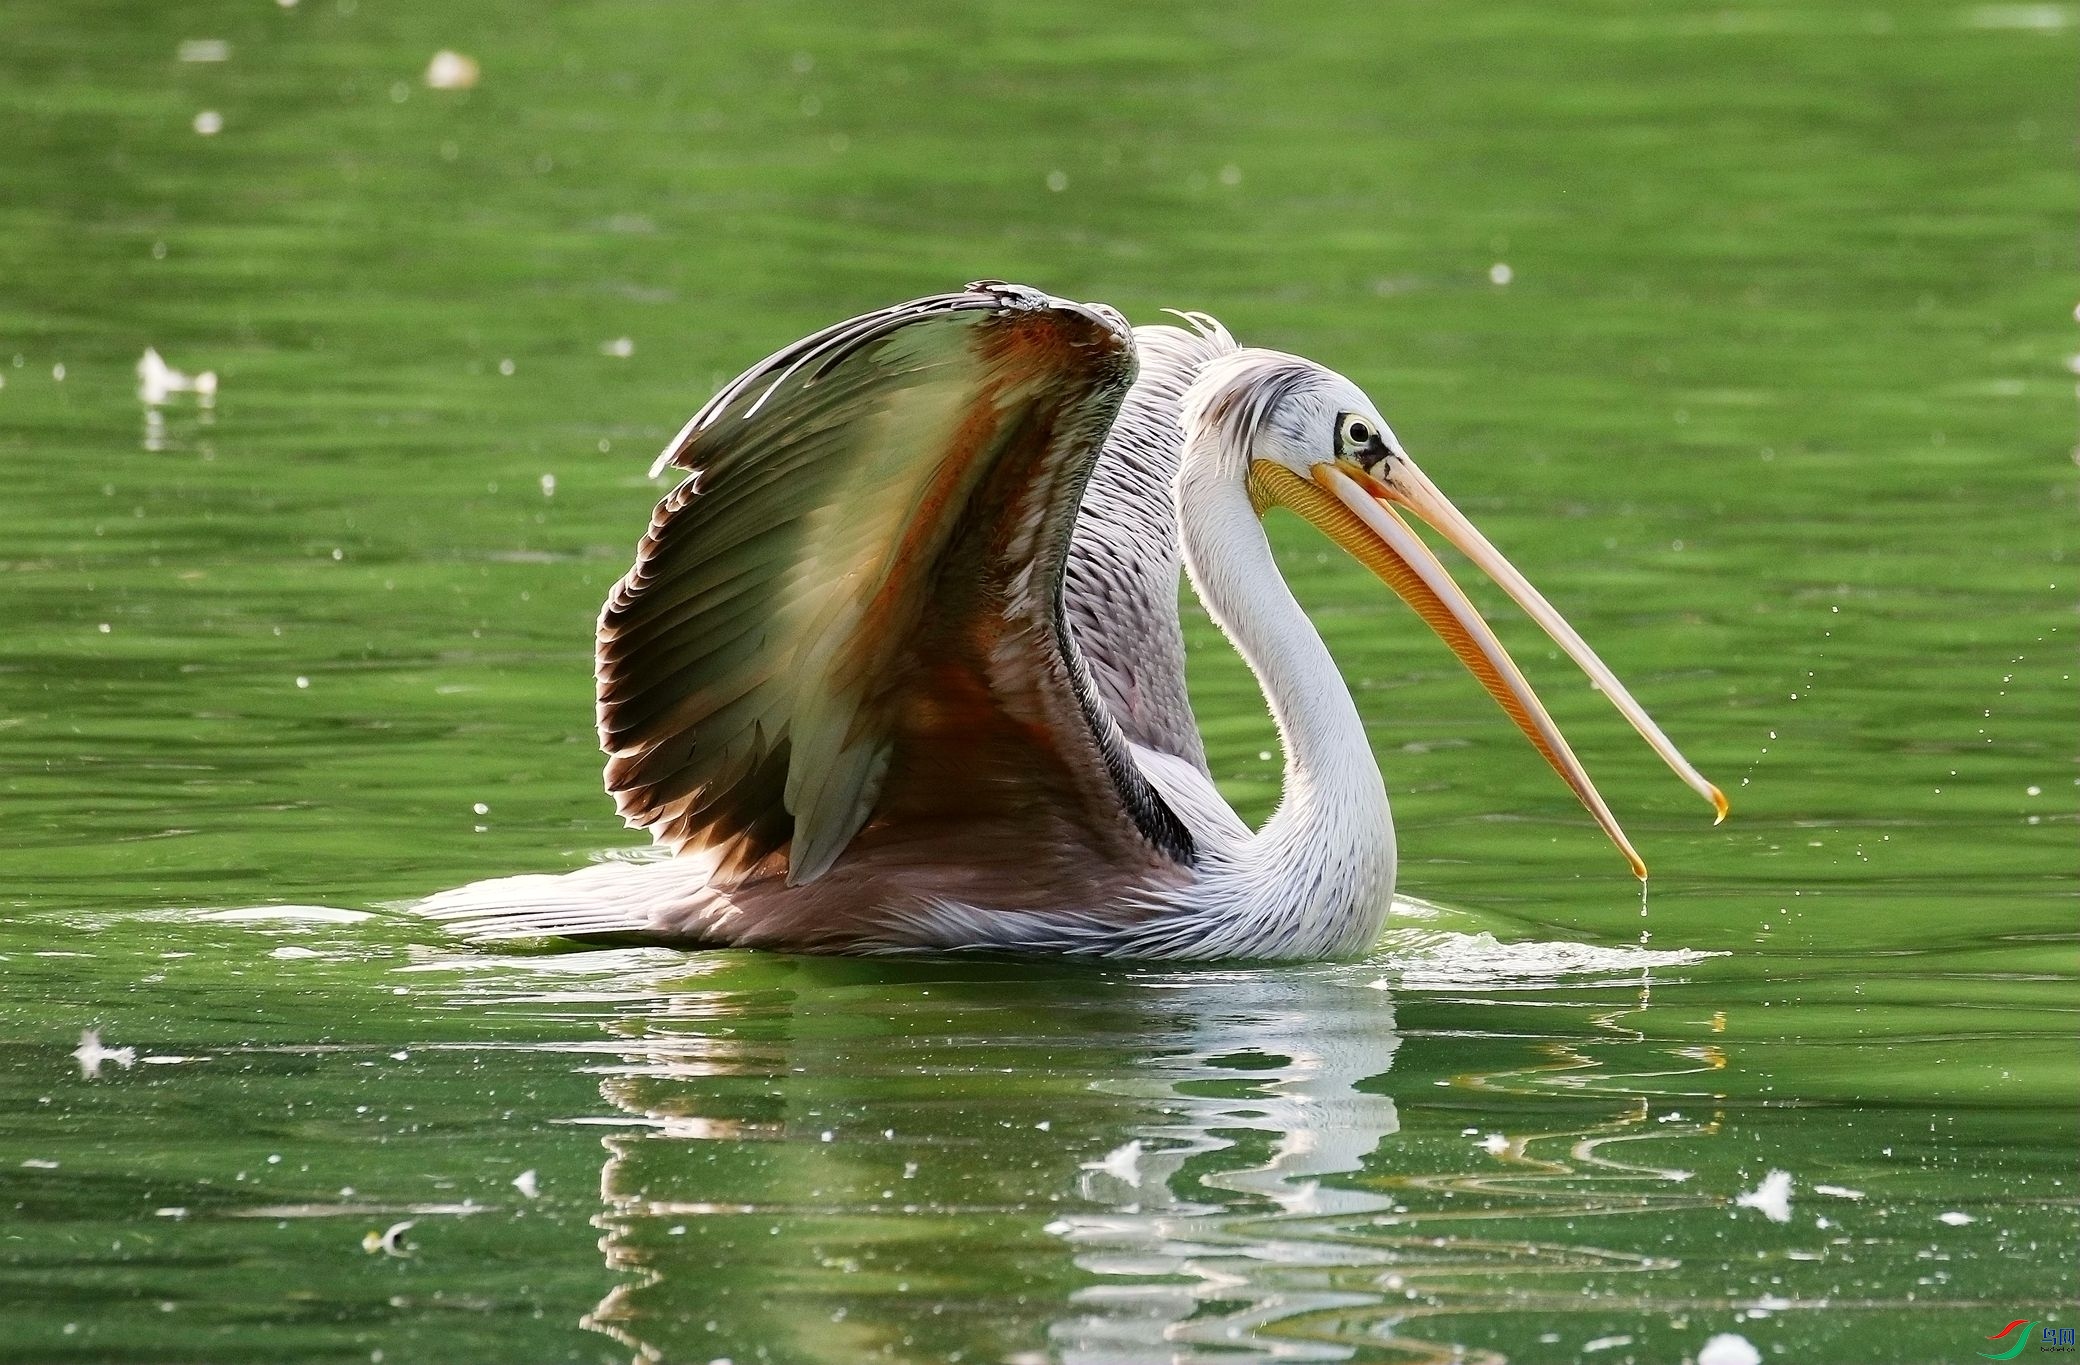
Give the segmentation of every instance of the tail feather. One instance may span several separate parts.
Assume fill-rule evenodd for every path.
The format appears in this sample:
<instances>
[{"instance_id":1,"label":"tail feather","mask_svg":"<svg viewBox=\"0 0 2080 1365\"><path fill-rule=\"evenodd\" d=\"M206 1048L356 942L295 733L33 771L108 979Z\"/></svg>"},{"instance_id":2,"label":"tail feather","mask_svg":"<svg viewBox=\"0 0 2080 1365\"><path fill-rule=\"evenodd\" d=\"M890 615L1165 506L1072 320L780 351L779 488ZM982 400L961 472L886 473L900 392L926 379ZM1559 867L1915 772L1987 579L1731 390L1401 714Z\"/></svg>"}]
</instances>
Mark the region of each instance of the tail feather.
<instances>
[{"instance_id":1,"label":"tail feather","mask_svg":"<svg viewBox=\"0 0 2080 1365\"><path fill-rule=\"evenodd\" d=\"M686 939L685 925L698 922L699 903L707 898L707 871L690 858L637 861L606 861L566 874L519 875L481 881L433 895L413 906L416 913L443 924L458 937L475 942L564 937L663 937L668 924L673 938Z\"/></svg>"}]
</instances>

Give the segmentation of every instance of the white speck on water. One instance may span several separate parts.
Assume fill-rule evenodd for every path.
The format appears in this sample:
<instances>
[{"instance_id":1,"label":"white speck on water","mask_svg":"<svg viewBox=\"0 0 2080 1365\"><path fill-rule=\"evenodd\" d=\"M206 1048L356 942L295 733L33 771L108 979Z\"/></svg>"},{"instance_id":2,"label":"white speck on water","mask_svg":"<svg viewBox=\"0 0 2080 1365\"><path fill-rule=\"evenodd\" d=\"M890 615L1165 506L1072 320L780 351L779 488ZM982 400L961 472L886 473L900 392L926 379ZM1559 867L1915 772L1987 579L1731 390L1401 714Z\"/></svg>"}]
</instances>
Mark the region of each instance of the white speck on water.
<instances>
[{"instance_id":1,"label":"white speck on water","mask_svg":"<svg viewBox=\"0 0 2080 1365\"><path fill-rule=\"evenodd\" d=\"M1096 1171L1119 1180L1131 1187L1138 1188L1141 1181L1139 1163L1143 1150L1143 1144L1138 1140L1133 1140L1114 1149L1099 1161L1082 1163L1080 1169Z\"/></svg>"},{"instance_id":2,"label":"white speck on water","mask_svg":"<svg viewBox=\"0 0 2080 1365\"><path fill-rule=\"evenodd\" d=\"M158 1217L174 1219L185 1219L188 1215L187 1208L179 1206L169 1206L155 1209L154 1214Z\"/></svg>"},{"instance_id":3,"label":"white speck on water","mask_svg":"<svg viewBox=\"0 0 2080 1365\"><path fill-rule=\"evenodd\" d=\"M1758 1349L1744 1337L1735 1333L1721 1333L1710 1338L1696 1356L1696 1365L1760 1365L1762 1357Z\"/></svg>"},{"instance_id":4,"label":"white speck on water","mask_svg":"<svg viewBox=\"0 0 2080 1365\"><path fill-rule=\"evenodd\" d=\"M29 1158L19 1163L23 1169L51 1170L59 1169L60 1162L53 1160L34 1158Z\"/></svg>"},{"instance_id":5,"label":"white speck on water","mask_svg":"<svg viewBox=\"0 0 2080 1365\"><path fill-rule=\"evenodd\" d=\"M405 1220L393 1224L380 1233L371 1230L364 1235L362 1242L363 1250L370 1254L378 1253L397 1258L409 1258L416 1247L403 1241L403 1235L415 1225L415 1220Z\"/></svg>"},{"instance_id":6,"label":"white speck on water","mask_svg":"<svg viewBox=\"0 0 2080 1365\"><path fill-rule=\"evenodd\" d=\"M97 1029L83 1031L80 1042L71 1055L75 1058L83 1077L90 1079L98 1078L103 1064L113 1062L123 1070L131 1069L136 1063L136 1049L129 1047L108 1048L104 1046Z\"/></svg>"},{"instance_id":7,"label":"white speck on water","mask_svg":"<svg viewBox=\"0 0 2080 1365\"><path fill-rule=\"evenodd\" d=\"M295 687L300 690L307 690L310 685L310 679L306 676L300 675L295 678Z\"/></svg>"},{"instance_id":8,"label":"white speck on water","mask_svg":"<svg viewBox=\"0 0 2080 1365\"><path fill-rule=\"evenodd\" d=\"M522 1172L509 1183L524 1197L531 1200L539 1198L539 1184L536 1170L530 1168Z\"/></svg>"},{"instance_id":9,"label":"white speck on water","mask_svg":"<svg viewBox=\"0 0 2080 1365\"><path fill-rule=\"evenodd\" d=\"M217 63L227 61L230 55L230 47L227 41L219 39L189 39L181 42L177 49L177 59L184 63Z\"/></svg>"},{"instance_id":10,"label":"white speck on water","mask_svg":"<svg viewBox=\"0 0 2080 1365\"><path fill-rule=\"evenodd\" d=\"M111 623L103 622L98 624L98 632L104 634L109 634L113 631Z\"/></svg>"},{"instance_id":11,"label":"white speck on water","mask_svg":"<svg viewBox=\"0 0 2080 1365\"><path fill-rule=\"evenodd\" d=\"M602 342L599 349L603 355L619 358L628 358L634 354L635 345L631 337L622 336Z\"/></svg>"},{"instance_id":12,"label":"white speck on water","mask_svg":"<svg viewBox=\"0 0 2080 1365\"><path fill-rule=\"evenodd\" d=\"M1633 1344L1634 1338L1630 1335L1621 1334L1593 1339L1584 1343L1580 1350L1584 1353L1592 1353Z\"/></svg>"},{"instance_id":13,"label":"white speck on water","mask_svg":"<svg viewBox=\"0 0 2080 1365\"><path fill-rule=\"evenodd\" d=\"M331 558L336 562L342 562L344 558L344 549L336 546L331 552Z\"/></svg>"},{"instance_id":14,"label":"white speck on water","mask_svg":"<svg viewBox=\"0 0 2080 1365\"><path fill-rule=\"evenodd\" d=\"M830 1143L834 1141L834 1131L830 1130L824 1130L819 1135L819 1141L825 1143Z\"/></svg>"},{"instance_id":15,"label":"white speck on water","mask_svg":"<svg viewBox=\"0 0 2080 1365\"><path fill-rule=\"evenodd\" d=\"M1971 1224L1977 1221L1974 1216L1960 1211L1947 1211L1937 1216L1940 1222L1952 1226L1962 1226Z\"/></svg>"},{"instance_id":16,"label":"white speck on water","mask_svg":"<svg viewBox=\"0 0 2080 1365\"><path fill-rule=\"evenodd\" d=\"M1270 762L1273 756L1270 750L1260 750L1257 756L1260 761Z\"/></svg>"},{"instance_id":17,"label":"white speck on water","mask_svg":"<svg viewBox=\"0 0 2080 1365\"><path fill-rule=\"evenodd\" d=\"M480 79L481 71L478 63L466 55L443 48L432 57L424 73L424 81L428 88L446 90L462 90L474 87Z\"/></svg>"},{"instance_id":18,"label":"white speck on water","mask_svg":"<svg viewBox=\"0 0 2080 1365\"><path fill-rule=\"evenodd\" d=\"M136 366L139 400L149 407L162 406L175 393L194 393L199 406L205 408L213 407L219 381L214 371L205 371L191 376L167 364L154 348L148 347ZM163 247L155 247L155 254L163 256Z\"/></svg>"},{"instance_id":19,"label":"white speck on water","mask_svg":"<svg viewBox=\"0 0 2080 1365\"><path fill-rule=\"evenodd\" d=\"M1513 269L1507 263L1497 262L1488 269L1488 277L1491 283L1497 286L1505 286L1511 283L1514 277Z\"/></svg>"},{"instance_id":20,"label":"white speck on water","mask_svg":"<svg viewBox=\"0 0 2080 1365\"><path fill-rule=\"evenodd\" d=\"M1243 177L1242 169L1238 165L1231 163L1223 166L1218 173L1218 179L1223 186L1232 187L1238 186L1242 183Z\"/></svg>"},{"instance_id":21,"label":"white speck on water","mask_svg":"<svg viewBox=\"0 0 2080 1365\"><path fill-rule=\"evenodd\" d=\"M797 51L790 57L790 68L795 75L806 75L814 69L815 60L812 54L806 51Z\"/></svg>"},{"instance_id":22,"label":"white speck on water","mask_svg":"<svg viewBox=\"0 0 2080 1365\"><path fill-rule=\"evenodd\" d=\"M2033 784L2026 788L2026 795L2036 797L2042 795L2042 787Z\"/></svg>"},{"instance_id":23,"label":"white speck on water","mask_svg":"<svg viewBox=\"0 0 2080 1365\"><path fill-rule=\"evenodd\" d=\"M1507 1136L1499 1133L1490 1133L1483 1137L1478 1145L1487 1152L1497 1154L1507 1151L1511 1143Z\"/></svg>"},{"instance_id":24,"label":"white speck on water","mask_svg":"<svg viewBox=\"0 0 2080 1365\"><path fill-rule=\"evenodd\" d=\"M322 956L318 951L295 945L286 945L272 950L270 954L271 958L286 960L315 958Z\"/></svg>"},{"instance_id":25,"label":"white speck on water","mask_svg":"<svg viewBox=\"0 0 2080 1365\"><path fill-rule=\"evenodd\" d=\"M1865 1198L1865 1192L1851 1188L1829 1184L1818 1184L1813 1187L1815 1193L1843 1199L1858 1200Z\"/></svg>"},{"instance_id":26,"label":"white speck on water","mask_svg":"<svg viewBox=\"0 0 2080 1365\"><path fill-rule=\"evenodd\" d=\"M473 804L472 809L475 814L480 815L485 815L490 812L490 808L487 803L478 802Z\"/></svg>"},{"instance_id":27,"label":"white speck on water","mask_svg":"<svg viewBox=\"0 0 2080 1365\"><path fill-rule=\"evenodd\" d=\"M498 365L499 373L503 376L512 376L516 370L515 362L510 358L502 358Z\"/></svg>"},{"instance_id":28,"label":"white speck on water","mask_svg":"<svg viewBox=\"0 0 2080 1365\"><path fill-rule=\"evenodd\" d=\"M1049 172L1045 181L1046 187L1052 192L1058 193L1067 190L1069 183L1069 178L1065 171L1057 169Z\"/></svg>"},{"instance_id":29,"label":"white speck on water","mask_svg":"<svg viewBox=\"0 0 2080 1365\"><path fill-rule=\"evenodd\" d=\"M202 136L213 136L220 132L224 125L223 115L213 110L202 110L195 115L192 122L193 131Z\"/></svg>"},{"instance_id":30,"label":"white speck on water","mask_svg":"<svg viewBox=\"0 0 2080 1365\"><path fill-rule=\"evenodd\" d=\"M63 382L66 377L66 366L61 362L53 365L52 374L54 381L59 382Z\"/></svg>"},{"instance_id":31,"label":"white speck on water","mask_svg":"<svg viewBox=\"0 0 2080 1365\"><path fill-rule=\"evenodd\" d=\"M1736 1197L1736 1206L1756 1209L1772 1222L1784 1223L1789 1221L1793 1180L1789 1173L1772 1169L1764 1178L1755 1190L1744 1192Z\"/></svg>"}]
</instances>

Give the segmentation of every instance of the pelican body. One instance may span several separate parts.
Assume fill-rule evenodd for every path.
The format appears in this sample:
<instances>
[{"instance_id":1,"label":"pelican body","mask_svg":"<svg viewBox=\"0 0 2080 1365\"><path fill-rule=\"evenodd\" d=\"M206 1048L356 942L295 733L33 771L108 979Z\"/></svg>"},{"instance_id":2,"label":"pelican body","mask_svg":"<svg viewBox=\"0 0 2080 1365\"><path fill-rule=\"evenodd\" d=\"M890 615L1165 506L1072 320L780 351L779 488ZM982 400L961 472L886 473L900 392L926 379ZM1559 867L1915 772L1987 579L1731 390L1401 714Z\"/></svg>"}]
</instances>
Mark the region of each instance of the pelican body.
<instances>
[{"instance_id":1,"label":"pelican body","mask_svg":"<svg viewBox=\"0 0 2080 1365\"><path fill-rule=\"evenodd\" d=\"M597 712L609 790L621 814L674 856L482 882L434 897L423 908L472 939L543 937L859 953L982 949L1170 959L1337 957L1370 947L1394 899L1396 848L1387 794L1354 699L1278 570L1259 518L1272 506L1290 507L1356 556L1438 632L1581 799L1643 878L1646 870L1510 657L1397 508L1416 513L1490 575L1573 656L1680 776L1724 812L1724 804L1573 630L1419 471L1367 395L1342 376L1296 356L1242 347L1209 316L1132 329L1116 311L991 280L851 319L784 348L721 390L681 431L654 468L688 471L656 508L634 566L610 593L597 632ZM1284 746L1284 795L1265 825L1252 832L1217 792L1187 698L1178 608L1179 569L1258 678Z\"/></svg>"}]
</instances>

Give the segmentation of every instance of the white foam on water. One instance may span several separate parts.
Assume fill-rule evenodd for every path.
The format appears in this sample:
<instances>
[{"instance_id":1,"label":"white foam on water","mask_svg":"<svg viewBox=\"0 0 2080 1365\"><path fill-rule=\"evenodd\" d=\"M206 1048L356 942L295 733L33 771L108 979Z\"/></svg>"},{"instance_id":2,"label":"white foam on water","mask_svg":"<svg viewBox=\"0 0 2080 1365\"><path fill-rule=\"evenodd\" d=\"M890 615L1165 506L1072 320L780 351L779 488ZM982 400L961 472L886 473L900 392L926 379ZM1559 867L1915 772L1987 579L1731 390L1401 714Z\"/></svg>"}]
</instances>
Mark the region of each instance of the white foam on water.
<instances>
[{"instance_id":1,"label":"white foam on water","mask_svg":"<svg viewBox=\"0 0 2080 1365\"><path fill-rule=\"evenodd\" d=\"M1390 975L1370 984L1380 989L1395 985L1417 989L1499 985L1523 986L1583 977L1635 976L1643 971L1693 965L1724 953L1679 949L1654 950L1635 946L1610 946L1552 941L1502 942L1489 933L1463 934L1430 930L1391 935L1383 941L1388 950L1380 963Z\"/></svg>"},{"instance_id":2,"label":"white foam on water","mask_svg":"<svg viewBox=\"0 0 2080 1365\"><path fill-rule=\"evenodd\" d=\"M194 918L224 922L283 922L340 924L355 923L372 917L367 912L312 905L267 905L200 912Z\"/></svg>"}]
</instances>

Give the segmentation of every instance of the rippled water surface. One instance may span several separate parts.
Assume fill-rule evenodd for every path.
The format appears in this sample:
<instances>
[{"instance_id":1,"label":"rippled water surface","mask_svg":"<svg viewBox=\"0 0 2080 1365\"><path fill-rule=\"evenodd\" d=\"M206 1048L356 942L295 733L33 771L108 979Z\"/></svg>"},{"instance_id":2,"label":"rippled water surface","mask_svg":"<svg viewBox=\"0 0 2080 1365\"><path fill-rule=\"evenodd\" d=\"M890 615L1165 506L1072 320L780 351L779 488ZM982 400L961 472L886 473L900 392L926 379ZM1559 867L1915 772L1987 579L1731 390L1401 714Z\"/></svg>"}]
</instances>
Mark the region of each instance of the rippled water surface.
<instances>
[{"instance_id":1,"label":"rippled water surface","mask_svg":"<svg viewBox=\"0 0 2080 1365\"><path fill-rule=\"evenodd\" d=\"M1514 1362L1973 1361L2007 1322L2071 1326L2076 1252L2070 79L2080 16L2071 4L1263 6L412 5L376 0L130 4L16 0L0 30L0 1358L25 1361ZM590 711L589 623L661 491L642 471L716 382L816 324L987 274L1122 306L1206 308L1248 341L1307 352L1364 383L1435 478L1570 616L1736 805L1721 829L1503 604L1493 612L1655 870L1650 900L1527 746L1412 618L1301 524L1273 523L1282 561L1352 681L1397 805L1409 910L1363 963L1217 971L989 961L886 963L652 951L492 954L457 948L395 905L480 875L572 867L632 844L600 793ZM1246 673L1193 614L1194 685L1218 778L1251 819L1276 800L1276 742ZM145 349L217 390L137 392ZM474 89L428 87L441 48L478 63Z\"/></svg>"}]
</instances>

